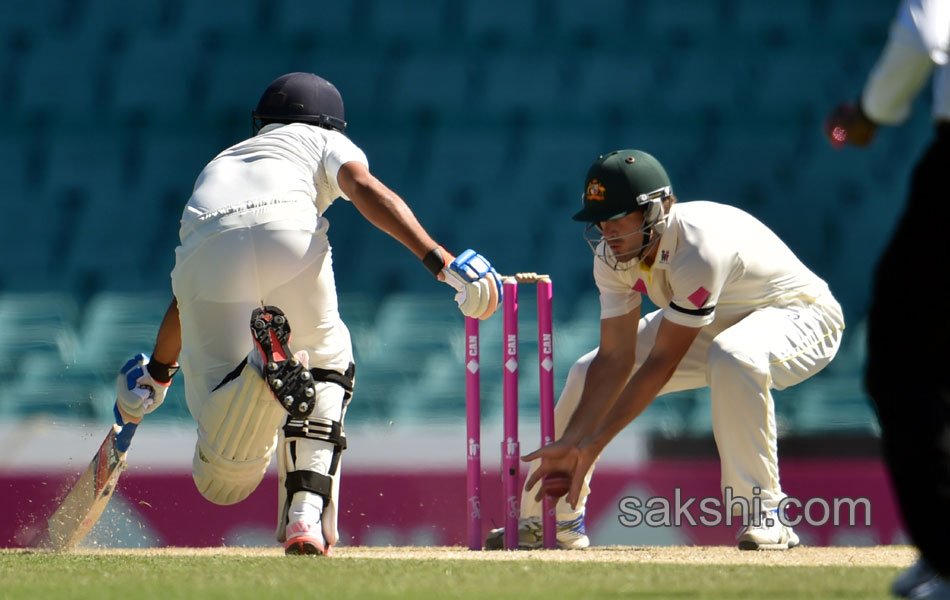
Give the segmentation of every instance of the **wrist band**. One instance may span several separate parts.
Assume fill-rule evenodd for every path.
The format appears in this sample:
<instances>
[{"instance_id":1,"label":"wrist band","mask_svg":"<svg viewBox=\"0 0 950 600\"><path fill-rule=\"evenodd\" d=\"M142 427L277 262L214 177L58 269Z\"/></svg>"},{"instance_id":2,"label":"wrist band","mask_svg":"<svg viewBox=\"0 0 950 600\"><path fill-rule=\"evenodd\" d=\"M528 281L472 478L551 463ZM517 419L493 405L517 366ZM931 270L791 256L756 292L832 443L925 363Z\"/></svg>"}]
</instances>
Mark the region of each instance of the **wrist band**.
<instances>
[{"instance_id":1,"label":"wrist band","mask_svg":"<svg viewBox=\"0 0 950 600\"><path fill-rule=\"evenodd\" d=\"M159 383L165 384L170 382L179 369L179 365L176 361L173 365L168 365L152 359L146 366L148 372L152 379Z\"/></svg>"},{"instance_id":2,"label":"wrist band","mask_svg":"<svg viewBox=\"0 0 950 600\"><path fill-rule=\"evenodd\" d=\"M445 262L442 254L442 250L441 246L437 246L428 252L422 259L422 263L433 276L438 277L439 274L445 266Z\"/></svg>"}]
</instances>

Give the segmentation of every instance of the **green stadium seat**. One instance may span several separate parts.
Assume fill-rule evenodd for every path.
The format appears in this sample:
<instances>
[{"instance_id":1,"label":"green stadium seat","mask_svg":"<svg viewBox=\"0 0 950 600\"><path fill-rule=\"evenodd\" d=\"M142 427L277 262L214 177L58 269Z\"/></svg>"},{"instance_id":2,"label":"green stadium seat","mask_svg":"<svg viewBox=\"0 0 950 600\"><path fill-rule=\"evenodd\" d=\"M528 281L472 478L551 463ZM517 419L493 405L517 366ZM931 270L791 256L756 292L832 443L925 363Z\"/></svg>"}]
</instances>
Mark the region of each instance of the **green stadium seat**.
<instances>
[{"instance_id":1,"label":"green stadium seat","mask_svg":"<svg viewBox=\"0 0 950 600\"><path fill-rule=\"evenodd\" d=\"M37 353L54 357L61 363L70 363L75 360L78 345L77 328L79 311L76 301L68 293L47 292L43 293L12 293L0 294L0 377L6 378L16 376L22 367L27 354Z\"/></svg>"},{"instance_id":2,"label":"green stadium seat","mask_svg":"<svg viewBox=\"0 0 950 600\"><path fill-rule=\"evenodd\" d=\"M305 60L306 70L317 74L331 82L340 92L344 103L347 125L347 134L355 136L361 133L377 134L383 128L402 125L399 121L394 122L383 118L390 90L382 84L388 80L389 62L381 60L379 54L358 46L352 40L348 40L346 50L334 47L319 47L302 55ZM269 80L259 84L262 92ZM291 64L298 64L294 59Z\"/></svg>"},{"instance_id":3,"label":"green stadium seat","mask_svg":"<svg viewBox=\"0 0 950 600\"><path fill-rule=\"evenodd\" d=\"M646 18L636 24L636 32L650 38L663 47L669 47L674 50L694 44L700 40L706 41L721 36L724 26L720 2L706 0L680 0L673 2L662 0L650 0L641 6Z\"/></svg>"},{"instance_id":4,"label":"green stadium seat","mask_svg":"<svg viewBox=\"0 0 950 600\"><path fill-rule=\"evenodd\" d=\"M596 46L603 46L605 41L621 39L623 45L629 42L631 23L636 27L638 8L637 4L623 0L589 0L585 2L578 2L570 0L556 0L551 7L556 35L563 36L568 40L578 40L579 38Z\"/></svg>"},{"instance_id":5,"label":"green stadium seat","mask_svg":"<svg viewBox=\"0 0 950 600\"><path fill-rule=\"evenodd\" d=\"M282 0L278 2L267 2L268 18L272 20L271 25L278 37L285 38L293 42L302 39L312 40L319 44L328 42L334 45L352 34L357 15L355 11L360 5L356 0L338 0L331 3L315 2L308 0Z\"/></svg>"},{"instance_id":6,"label":"green stadium seat","mask_svg":"<svg viewBox=\"0 0 950 600\"><path fill-rule=\"evenodd\" d=\"M539 15L536 4L531 2L511 2L507 0L469 0L462 3L462 29L465 40L491 44L503 43L513 45L520 45L537 40Z\"/></svg>"},{"instance_id":7,"label":"green stadium seat","mask_svg":"<svg viewBox=\"0 0 950 600\"><path fill-rule=\"evenodd\" d=\"M102 113L96 86L105 63L105 56L92 40L73 37L41 36L38 42L21 60L18 82L19 98L15 107L16 113L25 117L39 117L60 127L88 120L91 115L98 115ZM65 57L83 57L83 60L66 60Z\"/></svg>"},{"instance_id":8,"label":"green stadium seat","mask_svg":"<svg viewBox=\"0 0 950 600\"><path fill-rule=\"evenodd\" d=\"M171 299L171 293L126 294L111 292L100 292L88 301L80 329L80 343L77 355L77 365L111 379L128 359L140 352L150 354L154 346L157 331Z\"/></svg>"},{"instance_id":9,"label":"green stadium seat","mask_svg":"<svg viewBox=\"0 0 950 600\"><path fill-rule=\"evenodd\" d=\"M430 294L406 293L396 293L383 298L380 305L376 322L376 334L379 341L378 354L392 355L449 352L452 338L463 336L463 318L454 302L450 293Z\"/></svg>"},{"instance_id":10,"label":"green stadium seat","mask_svg":"<svg viewBox=\"0 0 950 600\"><path fill-rule=\"evenodd\" d=\"M132 37L141 36L143 32L153 32L171 24L171 5L165 0L138 0L133 7L123 0L85 0L80 8L81 12L76 23L79 35L88 38L118 33Z\"/></svg>"},{"instance_id":11,"label":"green stadium seat","mask_svg":"<svg viewBox=\"0 0 950 600\"><path fill-rule=\"evenodd\" d=\"M477 105L488 118L503 119L518 115L522 115L529 119L540 119L558 111L562 99L569 89L562 81L566 65L557 58L547 54L534 55L530 54L502 54L486 65L484 76L484 87L476 98Z\"/></svg>"},{"instance_id":12,"label":"green stadium seat","mask_svg":"<svg viewBox=\"0 0 950 600\"><path fill-rule=\"evenodd\" d=\"M817 16L814 10L814 3L804 2L785 2L780 5L752 0L739 0L732 5L732 17L730 22L735 31L745 39L757 36L774 38L781 35L785 39L801 36L813 28L817 23Z\"/></svg>"},{"instance_id":13,"label":"green stadium seat","mask_svg":"<svg viewBox=\"0 0 950 600\"><path fill-rule=\"evenodd\" d=\"M198 49L195 44L189 44L167 35L139 34L130 39L127 49L117 56L114 68L115 82L112 97L112 104L119 119L140 119L167 127L172 126L181 119L189 119L194 117L191 113L194 104L191 94L197 65L193 58Z\"/></svg>"},{"instance_id":14,"label":"green stadium seat","mask_svg":"<svg viewBox=\"0 0 950 600\"><path fill-rule=\"evenodd\" d=\"M88 198L110 203L121 197L119 193L123 180L125 151L119 139L102 136L91 137L87 135L62 134L53 138L47 144L48 165L42 181L38 186L38 190L46 199L46 206L52 208L64 193L68 191L79 190Z\"/></svg>"},{"instance_id":15,"label":"green stadium seat","mask_svg":"<svg viewBox=\"0 0 950 600\"><path fill-rule=\"evenodd\" d=\"M743 48L717 48L714 52L703 46L694 49L677 53L666 64L669 80L663 88L662 104L655 109L664 112L682 125L688 123L707 125L714 119L723 119L735 115L741 115L751 103L748 90L755 85L756 75L753 66L754 57Z\"/></svg>"},{"instance_id":16,"label":"green stadium seat","mask_svg":"<svg viewBox=\"0 0 950 600\"><path fill-rule=\"evenodd\" d=\"M586 114L601 118L620 118L628 122L641 122L651 118L650 108L665 102L665 95L661 90L657 75L662 66L645 53L607 53L577 69L575 73L577 78L574 84L576 94L567 99L571 104L571 111L581 118Z\"/></svg>"},{"instance_id":17,"label":"green stadium seat","mask_svg":"<svg viewBox=\"0 0 950 600\"><path fill-rule=\"evenodd\" d=\"M95 374L65 363L58 354L42 350L34 350L23 356L16 378L6 384L0 392L0 412L7 415L23 417L44 415L57 419L97 419L106 413L106 407L111 410L111 403L114 399L114 391L104 394L105 383ZM111 394L112 400L106 400Z\"/></svg>"},{"instance_id":18,"label":"green stadium seat","mask_svg":"<svg viewBox=\"0 0 950 600\"><path fill-rule=\"evenodd\" d=\"M0 3L0 34L6 40L8 35L20 32L33 34L51 30L61 23L65 15L66 2L50 0L46 2L32 3L11 1Z\"/></svg>"},{"instance_id":19,"label":"green stadium seat","mask_svg":"<svg viewBox=\"0 0 950 600\"><path fill-rule=\"evenodd\" d=\"M862 389L860 380L854 377L844 378L835 378L827 377L815 379L807 383L807 387L800 390L799 403L794 424L796 431L800 433L825 433L831 431L862 432L879 436L880 430L872 404Z\"/></svg>"},{"instance_id":20,"label":"green stadium seat","mask_svg":"<svg viewBox=\"0 0 950 600\"><path fill-rule=\"evenodd\" d=\"M237 45L229 48L198 74L203 83L204 93L201 103L201 113L210 118L221 119L223 114L232 116L236 122L248 123L247 135L250 135L250 113L256 106L263 92L271 81L288 72L311 71L315 69L306 56L296 56L290 50L281 47Z\"/></svg>"},{"instance_id":21,"label":"green stadium seat","mask_svg":"<svg viewBox=\"0 0 950 600\"><path fill-rule=\"evenodd\" d=\"M256 0L228 0L225 6L216 2L185 2L181 4L181 14L175 33L179 39L186 40L211 35L223 38L232 37L243 39L253 38L254 34L262 27L263 20L261 10L262 4Z\"/></svg>"},{"instance_id":22,"label":"green stadium seat","mask_svg":"<svg viewBox=\"0 0 950 600\"><path fill-rule=\"evenodd\" d=\"M444 39L446 32L446 3L442 0L376 0L365 12L365 26L370 34L366 42L374 42L378 44L397 44L405 46L419 46L431 48Z\"/></svg>"},{"instance_id":23,"label":"green stadium seat","mask_svg":"<svg viewBox=\"0 0 950 600\"><path fill-rule=\"evenodd\" d=\"M389 71L392 80L390 102L381 109L392 112L392 120L412 119L423 113L438 117L440 121L464 120L475 107L471 104L469 82L473 68L466 56L453 53L422 53L409 57Z\"/></svg>"},{"instance_id":24,"label":"green stadium seat","mask_svg":"<svg viewBox=\"0 0 950 600\"><path fill-rule=\"evenodd\" d=\"M413 381L394 387L392 397L394 421L403 424L408 422L429 423L441 420L461 420L465 418L465 376L464 363L457 357L444 354L432 354L427 357L418 377Z\"/></svg>"}]
</instances>

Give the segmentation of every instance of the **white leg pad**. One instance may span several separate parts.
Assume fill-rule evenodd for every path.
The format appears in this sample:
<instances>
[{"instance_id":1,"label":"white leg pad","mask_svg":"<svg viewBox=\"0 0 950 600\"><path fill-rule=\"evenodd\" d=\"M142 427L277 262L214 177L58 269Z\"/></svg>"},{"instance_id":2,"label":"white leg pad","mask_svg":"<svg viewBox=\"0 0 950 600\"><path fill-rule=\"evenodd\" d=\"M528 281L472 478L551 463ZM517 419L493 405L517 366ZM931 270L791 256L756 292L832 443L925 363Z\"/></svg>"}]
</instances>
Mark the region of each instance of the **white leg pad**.
<instances>
[{"instance_id":1,"label":"white leg pad","mask_svg":"<svg viewBox=\"0 0 950 600\"><path fill-rule=\"evenodd\" d=\"M288 510L292 503L305 502L324 507L321 518L324 537L329 546L336 545L339 539L338 522L339 483L341 470L341 451L334 442L297 435L287 436L288 425L301 425L300 421L289 421L279 430L277 455L279 479L278 486L278 521L276 537L279 542L285 542ZM329 432L329 423L336 422L340 424L341 434L344 413L344 389L335 383L319 382L316 386L316 407L307 422L310 431ZM323 496L307 491L297 491L291 499L287 497L287 475L298 471L305 471L328 477L331 481L329 494Z\"/></svg>"},{"instance_id":2,"label":"white leg pad","mask_svg":"<svg viewBox=\"0 0 950 600\"><path fill-rule=\"evenodd\" d=\"M245 366L239 376L213 391L197 416L198 435L193 462L193 478L198 489L209 501L222 505L234 504L246 498L260 483L276 449L277 431L287 415L274 398L262 377L252 366Z\"/></svg>"}]
</instances>

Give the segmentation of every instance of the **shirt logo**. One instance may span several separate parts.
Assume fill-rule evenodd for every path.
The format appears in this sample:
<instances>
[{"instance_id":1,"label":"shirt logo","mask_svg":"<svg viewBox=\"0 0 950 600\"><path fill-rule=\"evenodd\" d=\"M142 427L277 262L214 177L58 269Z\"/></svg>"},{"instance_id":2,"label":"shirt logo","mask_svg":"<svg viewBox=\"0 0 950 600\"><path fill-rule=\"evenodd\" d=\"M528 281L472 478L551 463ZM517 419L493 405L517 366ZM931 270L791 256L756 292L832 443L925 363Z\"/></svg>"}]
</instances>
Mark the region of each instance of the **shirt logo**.
<instances>
[{"instance_id":1,"label":"shirt logo","mask_svg":"<svg viewBox=\"0 0 950 600\"><path fill-rule=\"evenodd\" d=\"M605 197L605 188L596 178L588 184L586 192L586 201L603 201Z\"/></svg>"},{"instance_id":2,"label":"shirt logo","mask_svg":"<svg viewBox=\"0 0 950 600\"><path fill-rule=\"evenodd\" d=\"M661 250L660 255L660 262L663 263L668 263L669 261L669 251L667 250Z\"/></svg>"}]
</instances>

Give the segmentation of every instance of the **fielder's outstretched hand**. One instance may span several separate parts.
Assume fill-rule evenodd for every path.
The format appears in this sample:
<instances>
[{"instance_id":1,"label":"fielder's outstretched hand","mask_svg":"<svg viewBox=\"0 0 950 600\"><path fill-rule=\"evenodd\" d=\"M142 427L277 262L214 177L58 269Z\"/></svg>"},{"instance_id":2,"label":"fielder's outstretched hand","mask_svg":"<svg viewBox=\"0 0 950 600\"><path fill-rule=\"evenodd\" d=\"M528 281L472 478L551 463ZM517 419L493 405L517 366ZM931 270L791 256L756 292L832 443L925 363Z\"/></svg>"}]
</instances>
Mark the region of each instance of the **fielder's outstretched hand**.
<instances>
[{"instance_id":1,"label":"fielder's outstretched hand","mask_svg":"<svg viewBox=\"0 0 950 600\"><path fill-rule=\"evenodd\" d=\"M575 509L581 493L586 475L598 458L602 450L600 446L591 440L585 440L578 445L573 444L562 439L539 449L522 457L522 461L529 462L540 459L542 464L527 478L524 489L529 490L539 481L549 475L555 475L561 473L568 473L571 478L571 484L567 496L568 503ZM535 501L541 501L546 493L545 485L541 484L535 497Z\"/></svg>"},{"instance_id":2,"label":"fielder's outstretched hand","mask_svg":"<svg viewBox=\"0 0 950 600\"><path fill-rule=\"evenodd\" d=\"M824 134L834 148L840 148L847 144L862 147L868 145L873 139L876 129L876 124L867 117L861 109L859 103L843 103L834 109L826 118L823 127Z\"/></svg>"}]
</instances>

